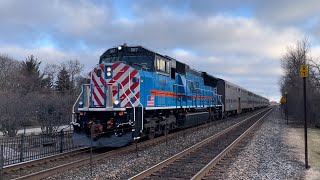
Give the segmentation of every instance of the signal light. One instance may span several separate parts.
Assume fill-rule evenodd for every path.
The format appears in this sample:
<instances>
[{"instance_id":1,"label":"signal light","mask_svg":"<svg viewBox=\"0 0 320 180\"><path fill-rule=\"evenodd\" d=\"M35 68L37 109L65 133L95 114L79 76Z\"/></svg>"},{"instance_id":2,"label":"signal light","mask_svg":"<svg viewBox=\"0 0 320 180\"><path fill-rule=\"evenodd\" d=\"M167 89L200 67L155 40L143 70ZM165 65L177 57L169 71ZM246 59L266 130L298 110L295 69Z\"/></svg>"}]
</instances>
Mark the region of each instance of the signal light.
<instances>
[{"instance_id":1,"label":"signal light","mask_svg":"<svg viewBox=\"0 0 320 180\"><path fill-rule=\"evenodd\" d=\"M107 71L110 72L111 70L110 66L109 68L108 66Z\"/></svg>"}]
</instances>

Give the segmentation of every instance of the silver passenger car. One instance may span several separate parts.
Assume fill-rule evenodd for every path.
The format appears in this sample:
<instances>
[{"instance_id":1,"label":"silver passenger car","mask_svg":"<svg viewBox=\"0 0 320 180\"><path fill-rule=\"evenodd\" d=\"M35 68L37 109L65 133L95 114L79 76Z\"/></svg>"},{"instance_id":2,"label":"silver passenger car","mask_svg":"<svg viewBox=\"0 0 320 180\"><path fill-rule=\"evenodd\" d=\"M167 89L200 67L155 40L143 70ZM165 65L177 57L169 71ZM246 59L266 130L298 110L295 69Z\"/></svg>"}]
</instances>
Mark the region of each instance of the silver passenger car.
<instances>
[{"instance_id":1,"label":"silver passenger car","mask_svg":"<svg viewBox=\"0 0 320 180\"><path fill-rule=\"evenodd\" d=\"M222 101L224 105L224 114L228 116L234 114L238 114L267 106L269 105L269 100L265 98L255 94L239 86L229 82L222 79L217 80L218 94L222 95Z\"/></svg>"}]
</instances>

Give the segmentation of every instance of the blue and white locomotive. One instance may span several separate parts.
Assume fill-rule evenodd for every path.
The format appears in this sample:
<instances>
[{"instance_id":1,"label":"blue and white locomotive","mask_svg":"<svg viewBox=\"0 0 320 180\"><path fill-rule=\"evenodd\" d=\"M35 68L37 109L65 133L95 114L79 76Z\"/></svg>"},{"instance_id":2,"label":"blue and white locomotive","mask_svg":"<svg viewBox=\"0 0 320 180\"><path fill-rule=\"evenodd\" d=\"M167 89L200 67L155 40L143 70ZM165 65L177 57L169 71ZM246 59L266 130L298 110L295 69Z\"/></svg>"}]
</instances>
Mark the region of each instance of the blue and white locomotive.
<instances>
[{"instance_id":1,"label":"blue and white locomotive","mask_svg":"<svg viewBox=\"0 0 320 180\"><path fill-rule=\"evenodd\" d=\"M89 74L89 83L82 86L82 91L74 107L74 119L72 123L74 128L74 142L80 145L90 145L90 135L93 140L93 145L98 146L119 147L127 144L134 140L146 136L150 138L167 132L174 129L194 126L217 118L221 118L223 109L223 105L221 101L221 96L217 94L217 83L218 79L203 72L196 71L187 65L172 58L152 51L140 46L130 46L124 45L109 49L101 55L99 64L95 66Z\"/></svg>"}]
</instances>

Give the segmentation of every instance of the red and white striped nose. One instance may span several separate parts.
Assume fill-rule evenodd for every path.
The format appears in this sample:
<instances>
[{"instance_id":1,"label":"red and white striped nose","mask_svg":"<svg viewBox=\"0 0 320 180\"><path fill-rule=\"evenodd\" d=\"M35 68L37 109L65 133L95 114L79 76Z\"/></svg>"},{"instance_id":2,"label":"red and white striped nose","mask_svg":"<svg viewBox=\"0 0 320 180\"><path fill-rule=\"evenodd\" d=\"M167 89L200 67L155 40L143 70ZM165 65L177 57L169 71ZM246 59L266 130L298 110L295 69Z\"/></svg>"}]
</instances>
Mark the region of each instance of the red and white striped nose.
<instances>
[{"instance_id":1,"label":"red and white striped nose","mask_svg":"<svg viewBox=\"0 0 320 180\"><path fill-rule=\"evenodd\" d=\"M103 64L99 64L101 65L96 66L91 74L92 98L93 106L96 107L105 107L106 89L105 85L106 83L104 76L105 72L105 67Z\"/></svg>"},{"instance_id":2,"label":"red and white striped nose","mask_svg":"<svg viewBox=\"0 0 320 180\"><path fill-rule=\"evenodd\" d=\"M97 65L94 69L90 74L91 78L91 97L93 106L96 107L119 108L137 106L140 104L140 76L138 71L127 65L122 63L116 63L112 64L103 64Z\"/></svg>"},{"instance_id":3,"label":"red and white striped nose","mask_svg":"<svg viewBox=\"0 0 320 180\"><path fill-rule=\"evenodd\" d=\"M138 72L138 71L127 65L122 63L116 63L112 65L112 72L113 76L107 83L108 86L112 86L112 90L116 87L119 90L113 92L112 94L113 98L112 97L113 102L118 101L119 101L117 107L126 107L137 106L139 105L140 89L140 76Z\"/></svg>"}]
</instances>

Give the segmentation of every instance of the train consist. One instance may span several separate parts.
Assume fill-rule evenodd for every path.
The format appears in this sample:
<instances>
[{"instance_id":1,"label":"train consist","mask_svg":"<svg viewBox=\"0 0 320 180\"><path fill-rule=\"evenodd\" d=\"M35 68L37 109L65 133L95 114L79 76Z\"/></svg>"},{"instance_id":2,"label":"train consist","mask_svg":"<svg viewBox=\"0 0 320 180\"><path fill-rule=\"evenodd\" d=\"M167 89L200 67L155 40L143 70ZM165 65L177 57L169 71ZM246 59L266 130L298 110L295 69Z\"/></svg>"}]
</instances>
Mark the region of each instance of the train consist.
<instances>
[{"instance_id":1,"label":"train consist","mask_svg":"<svg viewBox=\"0 0 320 180\"><path fill-rule=\"evenodd\" d=\"M130 46L124 45L109 49L101 55L99 64L95 66L88 76L89 83L82 85L82 92L79 97L74 106L74 119L72 123L74 130L74 142L80 145L90 145L99 146L118 147L126 145L136 139L147 136L150 138L166 133L171 130L185 128L193 126L234 114L237 114L249 111L269 105L269 101L262 97L224 80L210 75L205 72L200 72L190 67L186 64L168 56L162 55L141 46Z\"/></svg>"}]
</instances>

